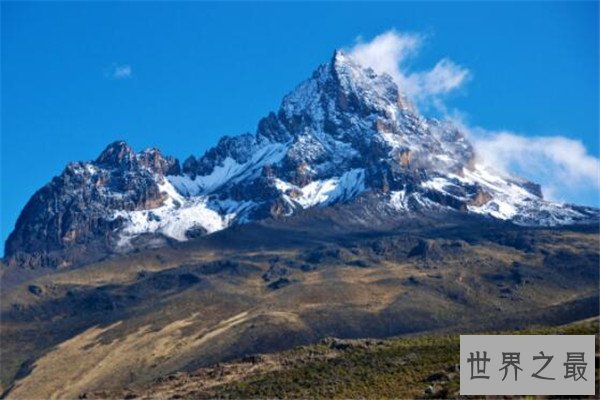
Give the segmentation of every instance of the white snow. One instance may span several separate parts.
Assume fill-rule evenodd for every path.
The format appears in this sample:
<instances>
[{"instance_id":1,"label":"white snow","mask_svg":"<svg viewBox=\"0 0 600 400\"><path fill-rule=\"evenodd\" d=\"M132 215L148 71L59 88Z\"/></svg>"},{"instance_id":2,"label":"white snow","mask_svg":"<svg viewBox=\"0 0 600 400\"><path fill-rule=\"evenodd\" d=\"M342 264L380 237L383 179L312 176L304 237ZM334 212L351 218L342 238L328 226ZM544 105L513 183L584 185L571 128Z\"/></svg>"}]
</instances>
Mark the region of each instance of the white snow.
<instances>
[{"instance_id":1,"label":"white snow","mask_svg":"<svg viewBox=\"0 0 600 400\"><path fill-rule=\"evenodd\" d=\"M333 199L336 194L336 191L339 181L338 177L326 180L312 182L300 189L302 193L301 197L294 199L304 208L306 208L314 206L318 204L325 204Z\"/></svg>"},{"instance_id":2,"label":"white snow","mask_svg":"<svg viewBox=\"0 0 600 400\"><path fill-rule=\"evenodd\" d=\"M390 192L390 205L395 209L399 211L407 211L409 210L407 201L406 190L403 190L399 191L394 191Z\"/></svg>"},{"instance_id":3,"label":"white snow","mask_svg":"<svg viewBox=\"0 0 600 400\"><path fill-rule=\"evenodd\" d=\"M428 181L421 183L422 188L423 187L428 188L439 191L440 192L447 193L444 191L444 187L451 184L447 179L440 177L436 177Z\"/></svg>"},{"instance_id":4,"label":"white snow","mask_svg":"<svg viewBox=\"0 0 600 400\"><path fill-rule=\"evenodd\" d=\"M284 193L288 190L293 189L300 189L295 186L278 178L276 178L275 181L275 185L278 190L283 193Z\"/></svg>"},{"instance_id":5,"label":"white snow","mask_svg":"<svg viewBox=\"0 0 600 400\"><path fill-rule=\"evenodd\" d=\"M188 196L195 195L204 195L209 194L226 184L239 182L259 175L263 166L279 162L284 157L288 147L286 144L274 143L258 148L248 161L242 164L229 157L225 158L223 162L219 165L215 166L210 174L202 176L198 176L192 180L188 175L170 176L168 178L172 185L180 192Z\"/></svg>"},{"instance_id":6,"label":"white snow","mask_svg":"<svg viewBox=\"0 0 600 400\"><path fill-rule=\"evenodd\" d=\"M85 167L86 169L90 175L95 175L98 171L96 167L91 164L87 163L86 162Z\"/></svg>"},{"instance_id":7,"label":"white snow","mask_svg":"<svg viewBox=\"0 0 600 400\"><path fill-rule=\"evenodd\" d=\"M434 156L434 157L442 161L447 163L453 161L451 157L446 154L438 154Z\"/></svg>"},{"instance_id":8,"label":"white snow","mask_svg":"<svg viewBox=\"0 0 600 400\"><path fill-rule=\"evenodd\" d=\"M135 237L144 233L160 233L177 240L181 241L188 240L185 234L190 228L201 227L210 233L223 229L228 226L236 213L230 213L223 216L216 211L208 207L207 198L203 196L187 199L178 193L168 180L164 180L158 187L168 196L163 205L155 209L131 211L116 211L112 218L124 218L126 222L121 232L120 245L125 246Z\"/></svg>"},{"instance_id":9,"label":"white snow","mask_svg":"<svg viewBox=\"0 0 600 400\"><path fill-rule=\"evenodd\" d=\"M469 211L480 214L489 215L495 218L503 220L508 220L513 218L518 212L516 206L506 201L497 200L493 200L483 205L478 207L472 206L468 206Z\"/></svg>"},{"instance_id":10,"label":"white snow","mask_svg":"<svg viewBox=\"0 0 600 400\"><path fill-rule=\"evenodd\" d=\"M365 179L365 173L364 169L352 169L339 177L335 177L323 180L314 181L301 188L279 179L275 180L275 185L282 193L286 193L289 189L296 189L301 195L289 200L296 203L303 208L307 208L319 205L325 205L340 201L346 201L356 196L365 190L364 177Z\"/></svg>"}]
</instances>

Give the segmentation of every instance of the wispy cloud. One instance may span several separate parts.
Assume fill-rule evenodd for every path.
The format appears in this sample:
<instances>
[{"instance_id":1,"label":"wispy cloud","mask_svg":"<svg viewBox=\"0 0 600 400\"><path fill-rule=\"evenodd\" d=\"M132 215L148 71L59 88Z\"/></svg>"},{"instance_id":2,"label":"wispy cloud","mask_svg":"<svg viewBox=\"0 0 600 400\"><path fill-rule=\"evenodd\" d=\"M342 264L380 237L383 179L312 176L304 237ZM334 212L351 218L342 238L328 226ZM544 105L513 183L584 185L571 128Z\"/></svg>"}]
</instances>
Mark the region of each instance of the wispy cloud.
<instances>
[{"instance_id":1,"label":"wispy cloud","mask_svg":"<svg viewBox=\"0 0 600 400\"><path fill-rule=\"evenodd\" d=\"M131 66L127 64L119 65L115 64L110 67L110 68L106 75L111 78L114 79L127 79L132 77L132 75L133 71Z\"/></svg>"},{"instance_id":2,"label":"wispy cloud","mask_svg":"<svg viewBox=\"0 0 600 400\"><path fill-rule=\"evenodd\" d=\"M367 43L358 38L358 43L350 49L350 53L360 64L373 68L376 72L389 74L397 83L401 91L420 106L426 108L433 106L444 109L441 97L446 94L462 86L471 76L470 71L447 58L442 58L431 70L409 71L406 65L409 59L417 55L424 41L424 35L412 33L402 33L392 30L379 35Z\"/></svg>"},{"instance_id":3,"label":"wispy cloud","mask_svg":"<svg viewBox=\"0 0 600 400\"><path fill-rule=\"evenodd\" d=\"M561 136L533 136L507 131L492 131L479 127L470 126L465 122L464 113L447 107L445 103L445 95L464 86L473 76L471 71L447 58L442 58L431 69L411 71L407 62L417 55L427 37L414 33L402 33L391 29L367 42L359 38L349 52L361 64L372 68L379 73L386 73L393 77L400 89L423 110L432 107L457 124L461 130L468 135L475 148L479 163L486 164L500 172L517 174L542 185L545 197L558 201L571 202L579 202L584 201L590 204L590 198L598 206L598 195L600 188L600 159L589 153L581 141Z\"/></svg>"},{"instance_id":4,"label":"wispy cloud","mask_svg":"<svg viewBox=\"0 0 600 400\"><path fill-rule=\"evenodd\" d=\"M582 202L587 196L589 205L600 206L589 202L589 196L597 198L600 187L600 159L589 153L582 141L561 136L529 136L509 131L492 131L477 127L469 127L461 122L457 122L461 128L469 137L475 148L478 162L482 163L496 170L506 173L514 173L527 178L542 185L544 196L552 200L563 202Z\"/></svg>"}]
</instances>

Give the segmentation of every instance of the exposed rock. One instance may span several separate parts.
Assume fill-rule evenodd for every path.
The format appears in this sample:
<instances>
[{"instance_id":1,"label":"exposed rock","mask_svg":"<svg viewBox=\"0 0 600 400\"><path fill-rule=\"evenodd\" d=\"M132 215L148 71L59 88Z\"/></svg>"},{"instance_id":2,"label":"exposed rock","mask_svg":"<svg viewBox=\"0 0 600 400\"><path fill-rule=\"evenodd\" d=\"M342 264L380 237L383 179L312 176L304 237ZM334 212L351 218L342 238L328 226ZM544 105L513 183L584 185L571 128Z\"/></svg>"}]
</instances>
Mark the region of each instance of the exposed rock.
<instances>
[{"instance_id":1,"label":"exposed rock","mask_svg":"<svg viewBox=\"0 0 600 400\"><path fill-rule=\"evenodd\" d=\"M418 279L414 276L409 276L405 281L406 284L409 285L418 285L420 283Z\"/></svg>"},{"instance_id":2,"label":"exposed rock","mask_svg":"<svg viewBox=\"0 0 600 400\"><path fill-rule=\"evenodd\" d=\"M424 259L438 259L443 257L443 252L440 247L435 241L431 240L419 240L418 244L409 252L408 257L414 257L418 256Z\"/></svg>"},{"instance_id":3,"label":"exposed rock","mask_svg":"<svg viewBox=\"0 0 600 400\"><path fill-rule=\"evenodd\" d=\"M196 171L198 170L198 163L196 159L197 158L192 155L191 155L184 161L182 169L182 172L189 175L191 179L195 179L196 175Z\"/></svg>"},{"instance_id":4,"label":"exposed rock","mask_svg":"<svg viewBox=\"0 0 600 400\"><path fill-rule=\"evenodd\" d=\"M233 260L219 260L200 265L199 268L200 273L208 275L228 273L228 274L233 275L245 276L250 273L255 271L257 268L253 266Z\"/></svg>"},{"instance_id":5,"label":"exposed rock","mask_svg":"<svg viewBox=\"0 0 600 400\"><path fill-rule=\"evenodd\" d=\"M246 363L257 364L261 363L265 361L265 357L261 355L248 355L243 357L242 357L241 361Z\"/></svg>"},{"instance_id":6,"label":"exposed rock","mask_svg":"<svg viewBox=\"0 0 600 400\"><path fill-rule=\"evenodd\" d=\"M322 339L321 343L327 346L332 349L337 350L359 349L363 349L367 348L372 345L380 344L380 341L375 341L360 339L347 339L331 338Z\"/></svg>"},{"instance_id":7,"label":"exposed rock","mask_svg":"<svg viewBox=\"0 0 600 400\"><path fill-rule=\"evenodd\" d=\"M39 296L43 293L43 289L40 287L36 285L29 285L28 287L28 291L33 294L37 296Z\"/></svg>"},{"instance_id":8,"label":"exposed rock","mask_svg":"<svg viewBox=\"0 0 600 400\"><path fill-rule=\"evenodd\" d=\"M287 268L276 263L273 263L270 267L268 271L263 274L262 277L264 281L269 282L282 278L287 278L291 272Z\"/></svg>"},{"instance_id":9,"label":"exposed rock","mask_svg":"<svg viewBox=\"0 0 600 400\"><path fill-rule=\"evenodd\" d=\"M470 205L477 207L479 207L487 203L494 198L493 197L487 192L482 190L478 190L476 194L468 203Z\"/></svg>"},{"instance_id":10,"label":"exposed rock","mask_svg":"<svg viewBox=\"0 0 600 400\"><path fill-rule=\"evenodd\" d=\"M200 226L194 226L193 228L189 229L185 232L185 234L188 239L192 239L196 238L201 237L207 234L208 232L204 227Z\"/></svg>"},{"instance_id":11,"label":"exposed rock","mask_svg":"<svg viewBox=\"0 0 600 400\"><path fill-rule=\"evenodd\" d=\"M275 281L272 282L267 285L268 288L274 290L280 289L292 283L290 279L286 278L280 278Z\"/></svg>"},{"instance_id":12,"label":"exposed rock","mask_svg":"<svg viewBox=\"0 0 600 400\"><path fill-rule=\"evenodd\" d=\"M357 259L357 260L348 261L346 264L352 266L363 268L367 268L371 265L366 261L361 259Z\"/></svg>"},{"instance_id":13,"label":"exposed rock","mask_svg":"<svg viewBox=\"0 0 600 400\"><path fill-rule=\"evenodd\" d=\"M399 157L399 162L402 167L408 167L410 164L411 158L411 154L410 150L404 149L400 152Z\"/></svg>"},{"instance_id":14,"label":"exposed rock","mask_svg":"<svg viewBox=\"0 0 600 400\"><path fill-rule=\"evenodd\" d=\"M428 376L425 380L428 382L444 381L448 381L449 379L449 377L447 373L445 372L437 372Z\"/></svg>"}]
</instances>

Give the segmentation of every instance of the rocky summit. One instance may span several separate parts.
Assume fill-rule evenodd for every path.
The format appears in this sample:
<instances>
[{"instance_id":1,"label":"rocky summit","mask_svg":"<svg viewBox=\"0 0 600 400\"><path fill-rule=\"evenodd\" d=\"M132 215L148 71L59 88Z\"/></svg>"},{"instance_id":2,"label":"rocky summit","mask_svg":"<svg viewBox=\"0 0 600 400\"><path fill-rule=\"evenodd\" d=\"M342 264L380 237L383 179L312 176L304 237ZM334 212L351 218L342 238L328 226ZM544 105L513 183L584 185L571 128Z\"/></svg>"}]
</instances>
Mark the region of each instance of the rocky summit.
<instances>
[{"instance_id":1,"label":"rocky summit","mask_svg":"<svg viewBox=\"0 0 600 400\"><path fill-rule=\"evenodd\" d=\"M128 252L141 247L157 247L173 241L185 241L236 225L273 217L283 218L307 209L368 200L362 220L367 226L375 223L367 209L386 214L418 216L423 214L445 212L483 215L487 218L509 221L517 225L546 226L587 223L599 220L597 209L554 203L543 199L540 186L525 179L497 172L478 162L477 154L464 134L453 123L423 117L391 78L360 65L348 54L337 50L329 62L318 67L316 71L284 98L278 112L270 114L259 122L256 133L223 138L201 157L190 156L182 165L176 158L164 156L155 148L136 153L123 141L110 144L95 161L70 163L62 173L36 192L26 205L5 245L5 259L10 266L62 268L99 260L111 254Z\"/></svg>"}]
</instances>

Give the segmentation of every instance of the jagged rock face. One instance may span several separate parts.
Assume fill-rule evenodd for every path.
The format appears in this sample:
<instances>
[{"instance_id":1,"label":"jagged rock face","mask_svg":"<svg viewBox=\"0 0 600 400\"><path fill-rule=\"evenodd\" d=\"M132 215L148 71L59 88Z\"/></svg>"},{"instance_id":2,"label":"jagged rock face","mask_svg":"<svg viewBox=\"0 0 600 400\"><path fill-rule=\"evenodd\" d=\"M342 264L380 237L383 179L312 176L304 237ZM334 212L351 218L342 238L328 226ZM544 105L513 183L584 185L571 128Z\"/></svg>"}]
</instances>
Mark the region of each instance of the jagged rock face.
<instances>
[{"instance_id":1,"label":"jagged rock face","mask_svg":"<svg viewBox=\"0 0 600 400\"><path fill-rule=\"evenodd\" d=\"M107 147L94 162L69 164L61 174L33 195L23 210L12 233L6 243L5 253L13 263L36 266L40 265L56 267L69 265L70 261L61 255L51 256L55 252L88 244L92 241L98 241L110 248L115 240L114 231L120 229L123 220L115 217L115 211L122 210L130 211L156 208L163 204L167 196L160 188L159 184L166 173L179 171L177 159L163 157L158 151L153 149L137 154L123 142L115 142Z\"/></svg>"},{"instance_id":2,"label":"jagged rock face","mask_svg":"<svg viewBox=\"0 0 600 400\"><path fill-rule=\"evenodd\" d=\"M542 200L540 186L521 178L503 176L477 164L473 148L461 132L451 124L422 117L388 75L379 75L357 64L350 56L337 51L330 62L319 67L312 76L284 98L278 112L270 114L259 122L256 134L224 137L201 157L188 157L181 168L175 158L162 156L157 149L149 149L137 154L123 142L112 143L94 162L69 164L63 173L35 194L24 209L6 245L5 255L12 264L67 265L75 249L100 243L101 252L126 251L137 237L147 234L158 234L178 240L185 240L222 229L234 223L242 223L269 217L284 217L306 208L349 202L368 192L377 200L377 210L383 207L396 213L415 213L435 210L477 213L522 224L550 225L588 221L598 216L598 210L552 203Z\"/></svg>"}]
</instances>

